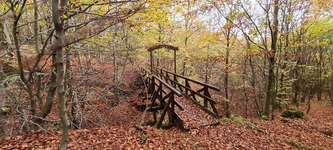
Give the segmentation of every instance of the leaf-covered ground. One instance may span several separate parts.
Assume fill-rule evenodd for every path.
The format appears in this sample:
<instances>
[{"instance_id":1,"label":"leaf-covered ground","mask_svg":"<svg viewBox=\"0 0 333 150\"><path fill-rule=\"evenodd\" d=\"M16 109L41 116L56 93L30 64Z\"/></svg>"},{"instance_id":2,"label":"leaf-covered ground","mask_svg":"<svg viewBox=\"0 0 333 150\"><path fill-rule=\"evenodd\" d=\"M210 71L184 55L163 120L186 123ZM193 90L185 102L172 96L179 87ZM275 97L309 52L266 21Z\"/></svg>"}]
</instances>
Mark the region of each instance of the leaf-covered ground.
<instances>
[{"instance_id":1,"label":"leaf-covered ground","mask_svg":"<svg viewBox=\"0 0 333 150\"><path fill-rule=\"evenodd\" d=\"M99 94L94 94L97 101L91 104L92 109L88 109L87 113L96 115L88 115L92 122L101 123L91 128L70 131L70 136L69 149L173 149L272 149L333 149L333 107L325 103L321 102L314 103L311 107L310 113L306 115L304 119L289 120L280 118L278 112L274 121L264 121L256 119L245 119L240 117L236 117L232 119L221 119L219 126L213 123L210 127L205 115L201 113L196 109L189 105L187 101L181 100L182 104L186 107L187 111L183 116L191 130L185 132L175 128L167 130L150 127L145 127L142 131L136 128L140 121L143 113L139 111L132 105L142 102L138 98L136 93L119 102L116 107L109 107L110 103L104 101L107 99L112 99L112 93L108 93L109 85L107 83L111 80L105 77L109 69L103 66L98 70L102 72L90 77L85 80L91 82L89 86L94 89L94 93L101 93ZM48 132L40 131L37 132L0 139L0 149L58 149L59 138L60 132ZM199 119L204 118L202 122L197 124L191 122ZM133 76L129 75L124 75L130 80L134 80ZM193 114L201 114L193 118L188 118ZM100 80L93 80L98 77ZM99 81L98 85L94 81Z\"/></svg>"},{"instance_id":2,"label":"leaf-covered ground","mask_svg":"<svg viewBox=\"0 0 333 150\"><path fill-rule=\"evenodd\" d=\"M121 109L125 113L113 114L115 123L108 127L94 128L90 129L74 130L70 132L70 136L71 140L69 144L69 149L150 149L243 149L333 149L333 139L332 135L333 123L333 110L330 105L323 107L323 104L317 104L313 105L313 110L305 119L299 120L289 120L277 118L273 121L265 121L255 120L251 122L246 120L237 121L221 121L220 125L193 128L189 131L185 132L177 129L159 130L152 127L145 127L143 131L137 129L135 125L140 117L140 113L135 110L127 102L123 102L118 106L113 109ZM37 132L33 134L22 135L4 139L0 141L0 149L56 149L59 141L59 133L49 133Z\"/></svg>"}]
</instances>

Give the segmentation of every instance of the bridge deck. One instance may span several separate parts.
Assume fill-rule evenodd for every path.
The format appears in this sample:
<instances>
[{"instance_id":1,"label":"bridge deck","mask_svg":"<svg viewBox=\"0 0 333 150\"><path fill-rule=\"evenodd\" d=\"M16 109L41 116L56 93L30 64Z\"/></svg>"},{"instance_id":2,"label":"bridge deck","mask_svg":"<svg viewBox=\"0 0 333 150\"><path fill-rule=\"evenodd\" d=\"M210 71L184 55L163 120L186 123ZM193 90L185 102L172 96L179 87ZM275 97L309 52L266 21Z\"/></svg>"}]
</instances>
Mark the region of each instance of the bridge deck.
<instances>
[{"instance_id":1,"label":"bridge deck","mask_svg":"<svg viewBox=\"0 0 333 150\"><path fill-rule=\"evenodd\" d=\"M180 118L184 122L184 126L186 129L190 129L197 128L207 126L218 123L218 120L210 115L206 112L202 110L199 106L195 104L190 100L185 97L184 97L176 99L176 101L181 105L182 105L184 110L176 109L175 108L175 112Z\"/></svg>"}]
</instances>

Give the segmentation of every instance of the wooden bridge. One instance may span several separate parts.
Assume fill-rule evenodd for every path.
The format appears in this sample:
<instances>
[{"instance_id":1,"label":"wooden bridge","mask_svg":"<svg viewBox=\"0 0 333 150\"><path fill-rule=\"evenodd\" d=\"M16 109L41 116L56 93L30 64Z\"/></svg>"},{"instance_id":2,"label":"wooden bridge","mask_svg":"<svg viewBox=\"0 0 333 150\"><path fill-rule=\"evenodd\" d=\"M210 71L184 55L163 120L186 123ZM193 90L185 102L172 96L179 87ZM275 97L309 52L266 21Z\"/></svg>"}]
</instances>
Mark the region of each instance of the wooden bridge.
<instances>
[{"instance_id":1,"label":"wooden bridge","mask_svg":"<svg viewBox=\"0 0 333 150\"><path fill-rule=\"evenodd\" d=\"M162 44L153 46L147 49L150 53L150 70L141 68L141 75L145 83L147 91L147 98L150 102L149 107L147 110L153 113L154 123L159 127L166 123L169 126L192 127L205 126L217 123L217 120L220 116L216 108L217 103L211 95L211 92L218 92L220 89L212 85L185 77L176 73L176 52L179 48L169 45ZM154 67L153 51L162 48L168 49L174 51L174 72L171 72L165 69L157 67Z\"/></svg>"},{"instance_id":2,"label":"wooden bridge","mask_svg":"<svg viewBox=\"0 0 333 150\"><path fill-rule=\"evenodd\" d=\"M141 74L147 86L148 98L150 102L149 108L148 110L153 113L154 122L158 128L162 126L163 122L170 126L181 126L179 127L188 126L204 126L216 123L216 118L220 117L217 111L216 106L216 102L211 96L210 91L220 91L217 87L195 80L173 73L161 68L154 68L153 71L149 71L146 69L141 69ZM192 122L192 125L186 125L186 121Z\"/></svg>"}]
</instances>

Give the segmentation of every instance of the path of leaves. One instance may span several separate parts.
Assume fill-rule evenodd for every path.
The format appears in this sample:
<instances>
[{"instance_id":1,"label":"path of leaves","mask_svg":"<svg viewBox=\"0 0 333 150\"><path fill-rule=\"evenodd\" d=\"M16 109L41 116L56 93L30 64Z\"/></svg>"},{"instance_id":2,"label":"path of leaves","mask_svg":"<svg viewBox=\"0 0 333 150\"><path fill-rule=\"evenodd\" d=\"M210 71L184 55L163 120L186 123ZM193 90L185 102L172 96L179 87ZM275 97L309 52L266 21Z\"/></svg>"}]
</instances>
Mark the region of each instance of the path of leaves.
<instances>
[{"instance_id":1,"label":"path of leaves","mask_svg":"<svg viewBox=\"0 0 333 150\"><path fill-rule=\"evenodd\" d=\"M328 134L325 129L333 129L332 124L332 108L328 107L324 109L320 109L313 113L303 120L284 120L276 117L275 121L265 122L267 121L253 121L256 126L262 129L260 131L251 127L234 123L225 123L215 126L198 127L187 132L183 132L177 129L164 130L160 130L150 127L145 127L143 132L136 129L133 125L136 120L131 123L127 120L118 120L114 125L107 127L88 129L77 130L69 132L71 140L69 144L69 149L144 149L148 148L155 149L333 149L333 137ZM1 140L0 145L1 149L57 149L59 139L58 137L59 133L47 134L48 133L37 132L37 133L26 135L22 135ZM139 117L141 114L131 112L130 115ZM125 109L130 106L123 104L120 109ZM322 120L318 121L315 117L322 117ZM119 113L118 117L124 115ZM130 111L133 109L129 109L125 111Z\"/></svg>"},{"instance_id":2,"label":"path of leaves","mask_svg":"<svg viewBox=\"0 0 333 150\"><path fill-rule=\"evenodd\" d=\"M182 97L175 100L182 106L184 110L177 109L175 110L176 112L181 118L184 122L185 126L185 128L191 129L192 128L197 128L214 124L218 121L201 109L189 99L185 98L186 97Z\"/></svg>"}]
</instances>

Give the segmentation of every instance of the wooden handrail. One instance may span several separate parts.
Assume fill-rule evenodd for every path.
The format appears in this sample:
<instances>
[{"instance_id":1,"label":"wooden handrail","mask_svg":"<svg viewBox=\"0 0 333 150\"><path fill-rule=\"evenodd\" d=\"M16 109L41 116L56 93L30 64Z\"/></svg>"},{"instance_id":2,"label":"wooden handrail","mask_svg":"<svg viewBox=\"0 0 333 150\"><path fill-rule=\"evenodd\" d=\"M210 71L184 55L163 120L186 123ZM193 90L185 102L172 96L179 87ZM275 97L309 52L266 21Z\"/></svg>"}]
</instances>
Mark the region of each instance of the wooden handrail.
<instances>
[{"instance_id":1,"label":"wooden handrail","mask_svg":"<svg viewBox=\"0 0 333 150\"><path fill-rule=\"evenodd\" d=\"M182 93L172 86L167 83L157 76L156 75L152 75L152 77L156 79L170 90L176 94L178 96L182 96ZM145 72L143 73L150 73L150 71L149 71L144 68L141 69Z\"/></svg>"},{"instance_id":2,"label":"wooden handrail","mask_svg":"<svg viewBox=\"0 0 333 150\"><path fill-rule=\"evenodd\" d=\"M190 88L185 86L185 85L180 84L182 83L178 83L178 82L171 79L167 79L174 84L175 84L182 87L183 88L193 93L194 93L199 96L205 99L206 99L211 102L215 104L216 104L215 100L213 100L213 99L202 94ZM204 86L203 84L202 86Z\"/></svg>"},{"instance_id":3,"label":"wooden handrail","mask_svg":"<svg viewBox=\"0 0 333 150\"><path fill-rule=\"evenodd\" d=\"M158 81L159 82L163 85L167 87L172 93L178 95L176 96L181 97L183 96L181 92L180 92L176 89L166 83L161 79L158 77L154 75L153 74L153 78L157 79ZM173 103L181 110L185 110L183 108L183 106L181 106L178 102L174 101ZM161 89L164 94L167 94L167 90L166 92L163 88ZM159 86L159 84L155 82L154 83L155 86ZM153 79L149 77L148 77L151 81Z\"/></svg>"},{"instance_id":4,"label":"wooden handrail","mask_svg":"<svg viewBox=\"0 0 333 150\"><path fill-rule=\"evenodd\" d=\"M192 89L185 86L179 83L172 80L169 81L174 82L172 83L176 84L182 87L183 88L188 90L192 92L193 93L194 93L199 96L206 99L211 102L215 104L216 104L215 100L214 100L211 98L204 95L193 90Z\"/></svg>"},{"instance_id":5,"label":"wooden handrail","mask_svg":"<svg viewBox=\"0 0 333 150\"><path fill-rule=\"evenodd\" d=\"M167 83L171 85L178 90L180 90L183 94L185 96L191 99L194 103L198 105L205 111L211 115L218 118L219 116L218 112L215 106L217 102L212 98L209 92L209 90L221 91L220 90L220 89L214 86L191 79L171 72L161 68L154 68L152 73L151 74L157 75ZM190 83L193 83L203 87L198 90L196 90L192 89ZM203 98L203 104L195 97L197 96ZM178 81L181 80L185 80L185 85L184 85ZM210 105L211 111L209 108Z\"/></svg>"},{"instance_id":6,"label":"wooden handrail","mask_svg":"<svg viewBox=\"0 0 333 150\"><path fill-rule=\"evenodd\" d=\"M156 79L170 90L176 94L178 96L182 96L182 93L172 86L162 80L162 79L155 75L152 75L152 77Z\"/></svg>"},{"instance_id":7,"label":"wooden handrail","mask_svg":"<svg viewBox=\"0 0 333 150\"><path fill-rule=\"evenodd\" d=\"M203 86L207 86L207 87L216 91L221 91L218 87L205 83L191 79L187 77L180 75L174 73L166 70L162 68L156 68L163 71L169 74L172 74L173 75L184 79L195 83Z\"/></svg>"}]
</instances>

